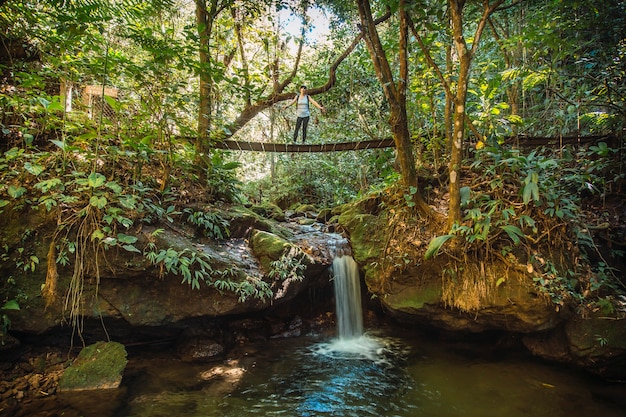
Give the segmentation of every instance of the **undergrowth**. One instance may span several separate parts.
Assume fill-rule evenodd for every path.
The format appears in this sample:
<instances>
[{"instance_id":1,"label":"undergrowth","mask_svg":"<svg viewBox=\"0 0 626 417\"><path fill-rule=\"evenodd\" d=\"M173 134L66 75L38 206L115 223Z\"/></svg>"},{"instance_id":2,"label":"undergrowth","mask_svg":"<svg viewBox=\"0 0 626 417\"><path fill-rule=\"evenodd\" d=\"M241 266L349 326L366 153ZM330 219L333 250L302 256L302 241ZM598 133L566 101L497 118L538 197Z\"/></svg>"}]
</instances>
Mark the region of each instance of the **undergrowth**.
<instances>
[{"instance_id":1,"label":"undergrowth","mask_svg":"<svg viewBox=\"0 0 626 417\"><path fill-rule=\"evenodd\" d=\"M398 272L422 266L426 262L442 261L443 302L469 312L475 310L489 301L498 287L520 275L529 277L527 283L548 299L557 310L573 304L581 311L615 311L619 308L618 297L625 289L611 263L624 254L616 247L609 255L600 250L592 232L602 210L593 218L583 210L583 198L602 202L607 192L616 191L623 182L618 159L610 157L616 152L601 143L590 148L568 149L559 154L542 149L525 153L519 150L500 148L486 148L477 152L475 158L464 171L461 193L463 220L445 231L446 199L441 197L430 200L434 210L432 219L417 218L403 201L400 193L388 193L384 201L389 217L389 232L383 256L375 262L382 294ZM444 196L446 192L434 190L433 196Z\"/></svg>"}]
</instances>

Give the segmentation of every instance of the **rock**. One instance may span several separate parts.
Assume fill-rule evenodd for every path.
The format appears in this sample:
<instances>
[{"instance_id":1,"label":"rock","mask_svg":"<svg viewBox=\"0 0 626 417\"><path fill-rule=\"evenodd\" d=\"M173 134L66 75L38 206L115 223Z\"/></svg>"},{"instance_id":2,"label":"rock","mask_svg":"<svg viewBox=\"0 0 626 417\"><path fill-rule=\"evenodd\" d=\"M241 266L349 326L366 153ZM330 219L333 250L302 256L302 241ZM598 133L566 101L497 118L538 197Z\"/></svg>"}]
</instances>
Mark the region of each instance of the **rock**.
<instances>
[{"instance_id":1,"label":"rock","mask_svg":"<svg viewBox=\"0 0 626 417\"><path fill-rule=\"evenodd\" d=\"M20 346L20 341L16 338L9 334L6 334L0 331L0 353L4 354L5 352L13 350Z\"/></svg>"},{"instance_id":2,"label":"rock","mask_svg":"<svg viewBox=\"0 0 626 417\"><path fill-rule=\"evenodd\" d=\"M266 273L272 270L270 263L277 260L293 246L285 239L272 233L259 230L253 230L249 240L250 247L252 251L261 264Z\"/></svg>"},{"instance_id":3,"label":"rock","mask_svg":"<svg viewBox=\"0 0 626 417\"><path fill-rule=\"evenodd\" d=\"M285 221L285 214L282 209L278 206L274 204L270 203L262 203L264 204L255 205L251 207L251 211L265 218L275 220L280 222Z\"/></svg>"},{"instance_id":4,"label":"rock","mask_svg":"<svg viewBox=\"0 0 626 417\"><path fill-rule=\"evenodd\" d=\"M64 392L73 391L96 390L111 389L118 388L121 382L123 373L127 363L127 355L125 347L121 344L116 342L98 342L94 344L83 348L70 367L65 370L59 382L59 390Z\"/></svg>"},{"instance_id":5,"label":"rock","mask_svg":"<svg viewBox=\"0 0 626 417\"><path fill-rule=\"evenodd\" d=\"M620 317L591 317L586 319L576 318L568 321L553 331L527 335L523 339L524 345L534 354L550 360L582 368L606 378L619 379L626 377L626 318Z\"/></svg>"},{"instance_id":6,"label":"rock","mask_svg":"<svg viewBox=\"0 0 626 417\"><path fill-rule=\"evenodd\" d=\"M390 291L381 298L381 303L390 314L404 321L418 322L425 325L438 327L445 330L479 332L498 330L526 333L541 331L554 328L564 319L564 315L559 313L542 297L536 295L533 290L512 277L509 280L509 285L491 289L490 299L481 301L482 306L469 311L465 311L449 306L443 298L441 281L428 281L417 284L399 274L398 281L392 285Z\"/></svg>"},{"instance_id":7,"label":"rock","mask_svg":"<svg viewBox=\"0 0 626 417\"><path fill-rule=\"evenodd\" d=\"M207 338L195 338L186 340L178 345L177 350L182 360L186 362L195 362L212 361L223 358L225 351L225 347L214 340Z\"/></svg>"}]
</instances>

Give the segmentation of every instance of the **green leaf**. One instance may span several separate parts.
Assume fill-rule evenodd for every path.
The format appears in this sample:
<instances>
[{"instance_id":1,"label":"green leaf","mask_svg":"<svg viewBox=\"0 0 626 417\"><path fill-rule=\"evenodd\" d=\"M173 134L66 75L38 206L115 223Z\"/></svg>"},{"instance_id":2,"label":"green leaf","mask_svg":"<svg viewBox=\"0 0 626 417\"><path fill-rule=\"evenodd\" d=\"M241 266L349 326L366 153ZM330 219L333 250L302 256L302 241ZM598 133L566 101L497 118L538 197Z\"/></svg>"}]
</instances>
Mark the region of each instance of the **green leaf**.
<instances>
[{"instance_id":1,"label":"green leaf","mask_svg":"<svg viewBox=\"0 0 626 417\"><path fill-rule=\"evenodd\" d=\"M35 184L35 188L40 188L43 193L47 193L48 192L52 189L57 187L63 184L62 180L59 178L50 178L52 179L45 180Z\"/></svg>"},{"instance_id":2,"label":"green leaf","mask_svg":"<svg viewBox=\"0 0 626 417\"><path fill-rule=\"evenodd\" d=\"M47 108L48 111L58 111L62 112L65 110L63 105L61 102L57 101L51 101Z\"/></svg>"},{"instance_id":3,"label":"green leaf","mask_svg":"<svg viewBox=\"0 0 626 417\"><path fill-rule=\"evenodd\" d=\"M104 238L105 236L101 229L96 229L91 235L91 240L93 241L97 239L100 240Z\"/></svg>"},{"instance_id":4,"label":"green leaf","mask_svg":"<svg viewBox=\"0 0 626 417\"><path fill-rule=\"evenodd\" d=\"M501 229L505 231L514 244L517 245L522 242L520 238L524 238L525 240L525 236L524 234L517 226L511 225L503 225L505 226L501 226Z\"/></svg>"},{"instance_id":5,"label":"green leaf","mask_svg":"<svg viewBox=\"0 0 626 417\"><path fill-rule=\"evenodd\" d=\"M466 186L460 188L460 197L461 205L465 205L469 201L471 193L471 191L470 187Z\"/></svg>"},{"instance_id":6,"label":"green leaf","mask_svg":"<svg viewBox=\"0 0 626 417\"><path fill-rule=\"evenodd\" d=\"M24 169L33 175L37 176L43 172L45 168L41 165L37 164L31 164L30 162L26 162L24 165Z\"/></svg>"},{"instance_id":7,"label":"green leaf","mask_svg":"<svg viewBox=\"0 0 626 417\"><path fill-rule=\"evenodd\" d=\"M65 150L66 145L66 141L52 140L50 141L62 150Z\"/></svg>"},{"instance_id":8,"label":"green leaf","mask_svg":"<svg viewBox=\"0 0 626 417\"><path fill-rule=\"evenodd\" d=\"M122 188L117 182L113 181L110 181L106 183L106 187L107 187L113 191L114 193L119 194L121 193L123 189Z\"/></svg>"},{"instance_id":9,"label":"green leaf","mask_svg":"<svg viewBox=\"0 0 626 417\"><path fill-rule=\"evenodd\" d=\"M97 188L105 184L106 180L105 176L99 173L93 172L89 175L88 180L88 185L93 188Z\"/></svg>"},{"instance_id":10,"label":"green leaf","mask_svg":"<svg viewBox=\"0 0 626 417\"><path fill-rule=\"evenodd\" d=\"M120 242L128 244L134 244L138 239L137 237L128 235L121 233L120 232L117 236L117 238Z\"/></svg>"},{"instance_id":11,"label":"green leaf","mask_svg":"<svg viewBox=\"0 0 626 417\"><path fill-rule=\"evenodd\" d=\"M438 236L432 239L428 247L424 256L425 259L429 259L437 255L440 249L443 245L446 242L450 239L454 237L454 235L441 235L443 236Z\"/></svg>"},{"instance_id":12,"label":"green leaf","mask_svg":"<svg viewBox=\"0 0 626 417\"><path fill-rule=\"evenodd\" d=\"M141 251L134 246L132 245L124 245L121 247L127 251L137 253L141 253Z\"/></svg>"},{"instance_id":13,"label":"green leaf","mask_svg":"<svg viewBox=\"0 0 626 417\"><path fill-rule=\"evenodd\" d=\"M20 310L19 304L18 304L16 300L9 300L3 305L1 309L4 310Z\"/></svg>"},{"instance_id":14,"label":"green leaf","mask_svg":"<svg viewBox=\"0 0 626 417\"><path fill-rule=\"evenodd\" d=\"M14 198L18 198L22 196L26 191L26 188L22 187L17 187L13 185L10 185L7 191L10 197Z\"/></svg>"},{"instance_id":15,"label":"green leaf","mask_svg":"<svg viewBox=\"0 0 626 417\"><path fill-rule=\"evenodd\" d=\"M530 183L526 184L523 190L523 198L524 204L528 204L532 198L535 202L539 202L539 192L537 183L532 182L528 182Z\"/></svg>"},{"instance_id":16,"label":"green leaf","mask_svg":"<svg viewBox=\"0 0 626 417\"><path fill-rule=\"evenodd\" d=\"M107 202L107 201L106 197L102 196L92 196L90 199L90 205L91 205L100 209L104 208L106 206Z\"/></svg>"}]
</instances>

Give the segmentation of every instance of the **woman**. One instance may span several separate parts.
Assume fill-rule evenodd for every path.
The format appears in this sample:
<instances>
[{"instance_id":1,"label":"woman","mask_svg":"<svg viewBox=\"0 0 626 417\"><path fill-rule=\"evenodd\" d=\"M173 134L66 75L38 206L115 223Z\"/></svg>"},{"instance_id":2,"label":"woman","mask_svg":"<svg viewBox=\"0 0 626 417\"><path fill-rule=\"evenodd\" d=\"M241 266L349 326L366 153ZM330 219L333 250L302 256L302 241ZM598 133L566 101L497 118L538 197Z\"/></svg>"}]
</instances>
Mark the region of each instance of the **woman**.
<instances>
[{"instance_id":1,"label":"woman","mask_svg":"<svg viewBox=\"0 0 626 417\"><path fill-rule=\"evenodd\" d=\"M296 104L296 112L297 118L296 125L293 137L293 142L296 143L299 129L302 125L302 143L305 143L307 135L307 131L310 115L309 103L311 103L325 113L325 107L319 104L307 94L307 87L303 85L300 88L300 94L295 96L291 102L284 106L285 109L291 105Z\"/></svg>"}]
</instances>

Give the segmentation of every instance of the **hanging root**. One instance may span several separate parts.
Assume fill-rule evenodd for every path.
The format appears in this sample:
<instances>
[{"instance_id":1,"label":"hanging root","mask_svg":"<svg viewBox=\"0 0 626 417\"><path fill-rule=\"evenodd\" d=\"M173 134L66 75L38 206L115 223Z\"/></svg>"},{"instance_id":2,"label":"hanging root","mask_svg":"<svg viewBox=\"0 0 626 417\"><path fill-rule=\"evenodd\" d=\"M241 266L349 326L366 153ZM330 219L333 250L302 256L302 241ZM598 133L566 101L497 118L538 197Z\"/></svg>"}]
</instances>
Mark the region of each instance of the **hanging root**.
<instances>
[{"instance_id":1,"label":"hanging root","mask_svg":"<svg viewBox=\"0 0 626 417\"><path fill-rule=\"evenodd\" d=\"M43 297L45 301L45 307L47 308L55 302L57 298L57 292L58 274L56 260L56 249L55 240L52 238L47 256L47 271L45 283L42 292Z\"/></svg>"}]
</instances>

